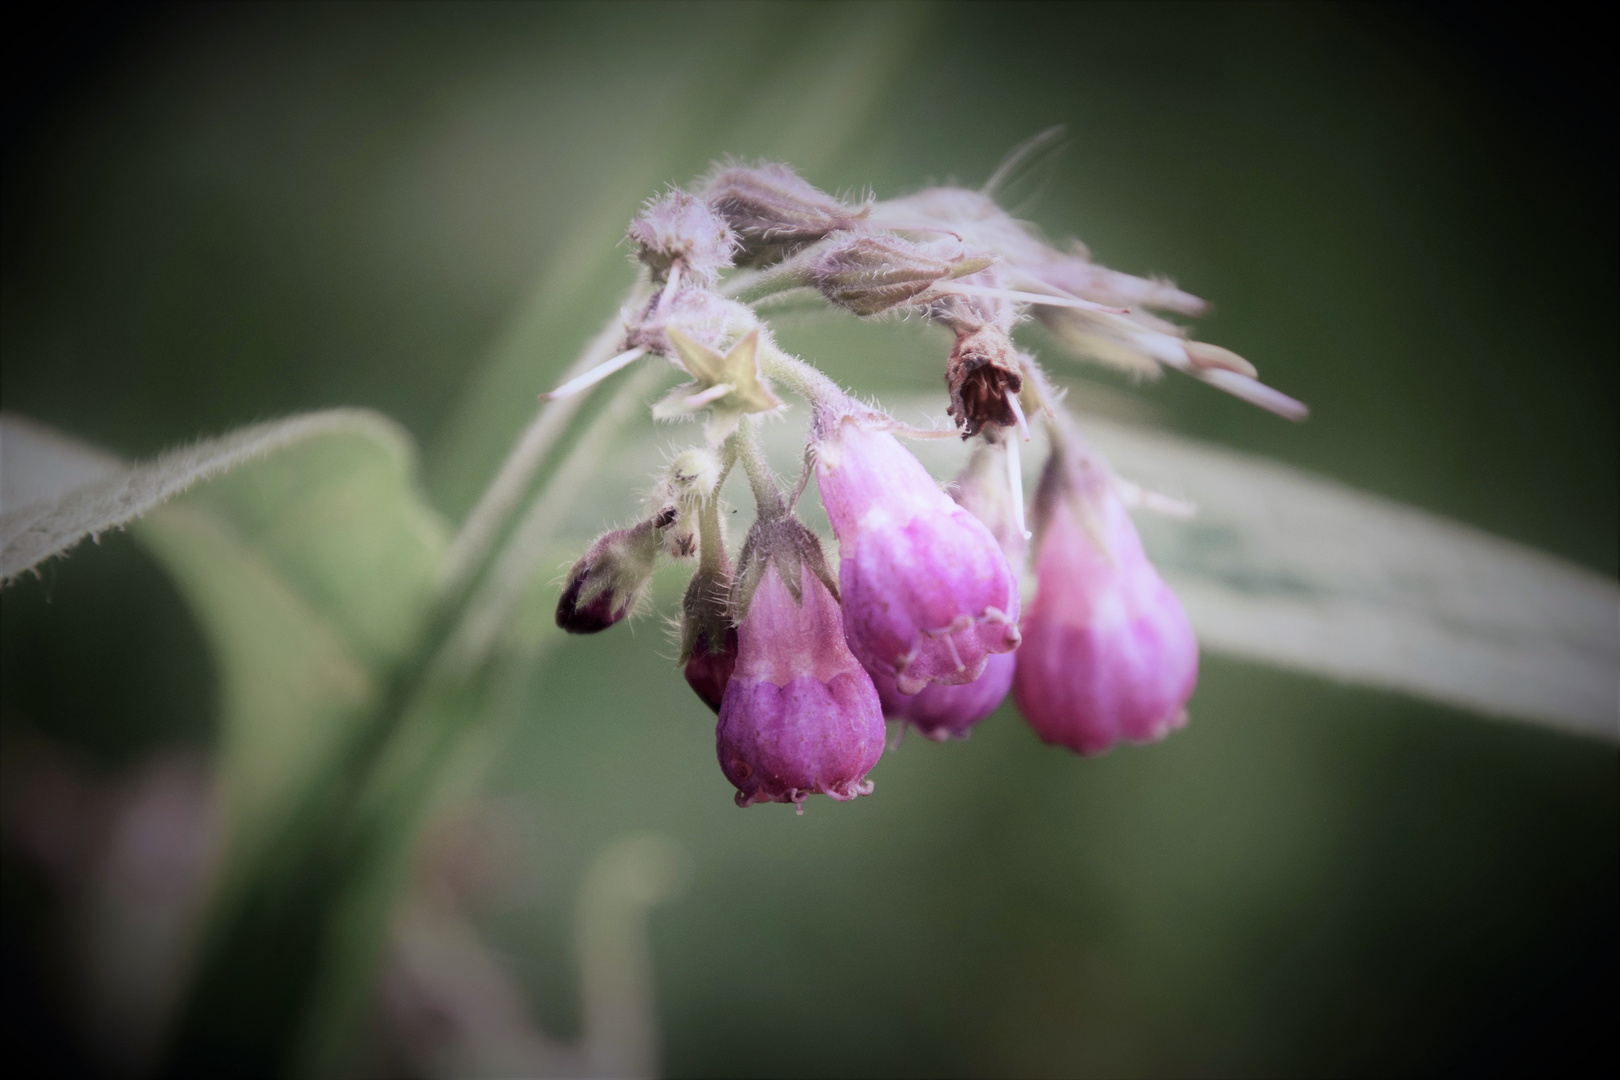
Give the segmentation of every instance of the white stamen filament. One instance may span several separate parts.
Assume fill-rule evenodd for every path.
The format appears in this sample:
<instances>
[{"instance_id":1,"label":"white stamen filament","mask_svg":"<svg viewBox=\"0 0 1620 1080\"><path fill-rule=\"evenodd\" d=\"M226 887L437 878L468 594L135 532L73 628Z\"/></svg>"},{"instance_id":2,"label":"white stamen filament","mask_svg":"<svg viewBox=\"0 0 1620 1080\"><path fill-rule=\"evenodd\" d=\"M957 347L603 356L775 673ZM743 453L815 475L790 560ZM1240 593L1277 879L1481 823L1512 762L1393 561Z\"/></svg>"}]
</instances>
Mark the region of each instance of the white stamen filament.
<instances>
[{"instance_id":1,"label":"white stamen filament","mask_svg":"<svg viewBox=\"0 0 1620 1080\"><path fill-rule=\"evenodd\" d=\"M966 284L958 282L936 284L935 291L1008 300L1020 303L1090 310L1119 315L1129 314L1130 309L1109 306L1076 298Z\"/></svg>"},{"instance_id":2,"label":"white stamen filament","mask_svg":"<svg viewBox=\"0 0 1620 1080\"><path fill-rule=\"evenodd\" d=\"M1024 442L1030 441L1031 435L1027 421L1017 394L1008 394L1006 399L1016 419L1018 429Z\"/></svg>"},{"instance_id":3,"label":"white stamen filament","mask_svg":"<svg viewBox=\"0 0 1620 1080\"><path fill-rule=\"evenodd\" d=\"M645 355L648 351L645 347L639 346L616 355L547 393L541 394L539 398L542 402L560 400L571 396L594 385Z\"/></svg>"},{"instance_id":4,"label":"white stamen filament","mask_svg":"<svg viewBox=\"0 0 1620 1080\"><path fill-rule=\"evenodd\" d=\"M1196 516L1197 504L1145 488L1115 475L1112 480L1115 491L1128 508L1148 511L1172 518L1190 519Z\"/></svg>"},{"instance_id":5,"label":"white stamen filament","mask_svg":"<svg viewBox=\"0 0 1620 1080\"><path fill-rule=\"evenodd\" d=\"M678 288L683 264L679 259L671 264L666 284L659 297L658 306L661 311L667 308Z\"/></svg>"},{"instance_id":6,"label":"white stamen filament","mask_svg":"<svg viewBox=\"0 0 1620 1080\"><path fill-rule=\"evenodd\" d=\"M1255 380L1229 370L1216 368L1196 370L1192 373L1198 378L1239 398L1289 420L1300 421L1308 417L1309 409L1305 404Z\"/></svg>"},{"instance_id":7,"label":"white stamen filament","mask_svg":"<svg viewBox=\"0 0 1620 1080\"><path fill-rule=\"evenodd\" d=\"M1006 451L1007 477L1013 517L1013 524L1019 535L1026 541L1033 537L1026 525L1025 508L1021 459L1021 453L1017 440L1008 440L1004 443Z\"/></svg>"}]
</instances>

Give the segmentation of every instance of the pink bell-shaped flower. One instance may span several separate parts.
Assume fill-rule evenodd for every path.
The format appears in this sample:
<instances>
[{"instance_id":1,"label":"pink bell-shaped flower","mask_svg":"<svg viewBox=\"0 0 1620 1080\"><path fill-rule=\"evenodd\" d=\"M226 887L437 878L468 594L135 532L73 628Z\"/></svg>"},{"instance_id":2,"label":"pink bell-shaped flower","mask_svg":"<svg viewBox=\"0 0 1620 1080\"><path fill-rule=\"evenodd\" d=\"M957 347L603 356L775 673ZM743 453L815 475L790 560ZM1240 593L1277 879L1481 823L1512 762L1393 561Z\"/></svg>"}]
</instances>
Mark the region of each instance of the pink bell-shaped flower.
<instances>
[{"instance_id":1,"label":"pink bell-shaped flower","mask_svg":"<svg viewBox=\"0 0 1620 1080\"><path fill-rule=\"evenodd\" d=\"M914 694L930 683L965 684L978 679L991 655L1018 647L1019 584L1005 554L986 525L950 499L885 426L887 420L846 401L818 405L815 427L816 474L824 506L840 544L840 582L845 632L851 650L874 677L889 676L901 694Z\"/></svg>"},{"instance_id":2,"label":"pink bell-shaped flower","mask_svg":"<svg viewBox=\"0 0 1620 1080\"><path fill-rule=\"evenodd\" d=\"M972 726L996 710L1009 692L1013 679L1016 653L992 653L981 675L970 683L954 685L930 683L914 694L901 694L891 676L880 674L874 676L887 719L905 722L930 739L966 738ZM1021 492L1015 491L1016 455L1009 460L1009 447L999 429L992 428L978 445L970 461L952 487L953 499L989 528L1014 566L1022 562L1025 545L1021 508Z\"/></svg>"},{"instance_id":3,"label":"pink bell-shaped flower","mask_svg":"<svg viewBox=\"0 0 1620 1080\"><path fill-rule=\"evenodd\" d=\"M717 749L722 772L736 788L739 807L761 802L791 802L800 806L808 795L821 793L842 801L872 792L866 776L883 753L885 734L880 702L871 680L845 644L838 603L819 571L825 572L814 536L795 521L785 520L763 526L776 535L757 546L780 554L759 559L759 574L750 574L747 548L742 563L753 593L740 607L746 612L737 630L738 650L719 710ZM791 587L783 571L797 578Z\"/></svg>"},{"instance_id":4,"label":"pink bell-shaped flower","mask_svg":"<svg viewBox=\"0 0 1620 1080\"><path fill-rule=\"evenodd\" d=\"M1133 524L1102 463L1056 451L1047 466L1036 503L1038 589L1023 622L1024 640L1018 652L1014 688L1018 708L1043 740L1089 755L1106 752L1118 742L1143 743L1160 739L1186 722L1185 705L1196 685L1199 649L1182 605L1148 560Z\"/></svg>"},{"instance_id":5,"label":"pink bell-shaped flower","mask_svg":"<svg viewBox=\"0 0 1620 1080\"><path fill-rule=\"evenodd\" d=\"M905 722L927 738L936 741L966 738L974 725L994 712L1006 698L1014 678L1016 652L990 655L980 676L970 683L953 685L930 683L914 694L900 694L892 677L880 675L874 678L886 719Z\"/></svg>"}]
</instances>

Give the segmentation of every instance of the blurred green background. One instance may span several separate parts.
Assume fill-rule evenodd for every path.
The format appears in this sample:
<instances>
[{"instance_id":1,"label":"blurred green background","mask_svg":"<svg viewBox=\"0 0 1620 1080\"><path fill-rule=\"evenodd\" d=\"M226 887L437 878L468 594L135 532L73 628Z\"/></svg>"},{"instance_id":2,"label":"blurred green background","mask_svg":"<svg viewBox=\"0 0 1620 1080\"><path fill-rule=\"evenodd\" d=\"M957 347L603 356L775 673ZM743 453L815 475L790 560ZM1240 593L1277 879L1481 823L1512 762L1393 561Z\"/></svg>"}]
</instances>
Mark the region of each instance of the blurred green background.
<instances>
[{"instance_id":1,"label":"blurred green background","mask_svg":"<svg viewBox=\"0 0 1620 1080\"><path fill-rule=\"evenodd\" d=\"M1620 564L1613 108L1576 44L1557 54L1512 15L1395 7L559 4L165 7L32 24L35 61L10 87L4 183L3 404L130 456L299 409L364 404L395 416L420 440L431 498L459 520L535 403L634 277L619 236L640 199L726 155L783 157L824 188L894 195L934 181L981 184L1011 145L1057 122L1069 126L1068 150L1017 209L1055 237L1082 236L1100 261L1134 273L1164 272L1217 305L1198 333L1255 360L1269 383L1312 404L1311 422L1293 427L1184 379L1135 387L1153 423L1283 460L1544 549L1611 576ZM555 1033L579 1024L571 936L574 893L590 854L626 830L665 831L690 857L687 891L652 917L666 1068L675 1075L1206 1075L1485 1072L1616 1052L1616 963L1620 947L1620 795L1613 747L1209 657L1188 728L1163 745L1085 762L1040 746L1008 708L962 745L908 741L876 770L877 796L850 804L737 811L713 759L712 716L678 684L659 625L650 620L592 639L549 642L516 715L502 719L488 790L521 811L522 880L480 923ZM4 592L4 730L42 732L111 771L165 744L211 741L214 680L206 647L168 579L119 534ZM938 352L915 326L785 328L784 341L867 393L937 388ZM34 944L51 907L28 867L5 864L7 1037L48 1038L50 961ZM634 493L609 492L601 516L616 516Z\"/></svg>"}]
</instances>

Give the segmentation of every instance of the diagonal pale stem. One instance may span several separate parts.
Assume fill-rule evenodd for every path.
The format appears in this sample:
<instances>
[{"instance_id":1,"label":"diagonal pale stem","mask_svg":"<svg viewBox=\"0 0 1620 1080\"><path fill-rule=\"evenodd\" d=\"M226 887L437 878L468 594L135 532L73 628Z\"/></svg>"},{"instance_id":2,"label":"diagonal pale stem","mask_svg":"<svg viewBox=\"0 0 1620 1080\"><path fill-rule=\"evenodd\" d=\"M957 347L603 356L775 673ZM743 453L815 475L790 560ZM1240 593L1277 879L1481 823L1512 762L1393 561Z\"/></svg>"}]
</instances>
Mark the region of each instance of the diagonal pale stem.
<instances>
[{"instance_id":1,"label":"diagonal pale stem","mask_svg":"<svg viewBox=\"0 0 1620 1080\"><path fill-rule=\"evenodd\" d=\"M460 670L471 672L487 659L525 587L544 546L554 534L567 509L593 471L598 469L617 432L670 369L650 366L627 378L577 441L530 508L499 555L485 581L473 597L452 645L453 661Z\"/></svg>"},{"instance_id":2,"label":"diagonal pale stem","mask_svg":"<svg viewBox=\"0 0 1620 1080\"><path fill-rule=\"evenodd\" d=\"M542 466L546 457L590 396L588 391L545 403L524 430L488 488L483 493L447 551L440 587L441 596L450 596L467 585L487 559ZM616 313L565 372L565 382L594 368L614 355L623 331ZM651 286L643 280L631 289L625 300L625 306L637 306L651 295Z\"/></svg>"}]
</instances>

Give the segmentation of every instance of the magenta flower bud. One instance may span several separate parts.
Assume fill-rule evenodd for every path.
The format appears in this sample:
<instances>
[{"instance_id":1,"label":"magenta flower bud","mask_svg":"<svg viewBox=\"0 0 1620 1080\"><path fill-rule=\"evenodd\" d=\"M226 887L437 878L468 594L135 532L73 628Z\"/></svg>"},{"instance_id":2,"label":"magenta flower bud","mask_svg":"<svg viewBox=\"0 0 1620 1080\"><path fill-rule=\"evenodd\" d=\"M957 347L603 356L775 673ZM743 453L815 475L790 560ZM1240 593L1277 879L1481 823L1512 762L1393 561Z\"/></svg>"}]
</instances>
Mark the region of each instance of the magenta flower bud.
<instances>
[{"instance_id":1,"label":"magenta flower bud","mask_svg":"<svg viewBox=\"0 0 1620 1080\"><path fill-rule=\"evenodd\" d=\"M610 531L598 538L571 569L558 603L555 615L556 624L569 633L590 634L605 630L630 614L645 595L653 574L660 545L660 529L674 520L673 512L663 512L630 528Z\"/></svg>"},{"instance_id":2,"label":"magenta flower bud","mask_svg":"<svg viewBox=\"0 0 1620 1080\"><path fill-rule=\"evenodd\" d=\"M1144 743L1158 740L1186 722L1185 705L1197 683L1197 642L1182 605L1148 561L1129 515L1100 463L1067 461L1056 453L1046 467L1035 506L1039 535L1036 560L1037 592L1024 621L1024 640L1018 655L1013 690L1018 707L1042 739L1088 755L1106 752L1117 742Z\"/></svg>"},{"instance_id":3,"label":"magenta flower bud","mask_svg":"<svg viewBox=\"0 0 1620 1080\"><path fill-rule=\"evenodd\" d=\"M991 654L1010 651L1018 645L1019 584L1006 556L987 526L944 494L922 466L884 427L885 420L846 401L819 403L815 421L816 474L822 498L841 549L840 580L845 632L850 648L871 674L890 676L901 694L916 693L929 683L960 684L977 680Z\"/></svg>"},{"instance_id":4,"label":"magenta flower bud","mask_svg":"<svg viewBox=\"0 0 1620 1080\"><path fill-rule=\"evenodd\" d=\"M736 804L745 807L757 802L791 802L802 807L803 799L817 792L842 801L872 792L866 776L884 751L885 732L880 702L871 680L844 642L838 602L807 561L767 558L738 631L738 654L719 712L717 751L723 773L737 789ZM798 565L797 599L780 572L783 561Z\"/></svg>"},{"instance_id":5,"label":"magenta flower bud","mask_svg":"<svg viewBox=\"0 0 1620 1080\"><path fill-rule=\"evenodd\" d=\"M684 666L685 679L698 697L717 714L720 710L725 690L734 672L739 648L739 634L734 626L725 630L720 642L714 644L705 638L697 641Z\"/></svg>"},{"instance_id":6,"label":"magenta flower bud","mask_svg":"<svg viewBox=\"0 0 1620 1080\"><path fill-rule=\"evenodd\" d=\"M694 279L707 286L714 285L720 271L730 266L739 241L728 224L702 200L680 189L674 189L666 194L648 201L629 227L628 236L640 260L648 267L656 281L665 281L678 261Z\"/></svg>"},{"instance_id":7,"label":"magenta flower bud","mask_svg":"<svg viewBox=\"0 0 1620 1080\"><path fill-rule=\"evenodd\" d=\"M718 714L726 686L733 672L738 652L738 634L731 618L729 560L717 535L712 540L713 556L706 552L704 561L689 583L682 605L680 662L688 683L701 700Z\"/></svg>"}]
</instances>

